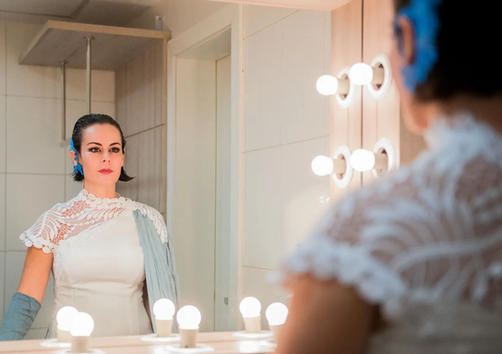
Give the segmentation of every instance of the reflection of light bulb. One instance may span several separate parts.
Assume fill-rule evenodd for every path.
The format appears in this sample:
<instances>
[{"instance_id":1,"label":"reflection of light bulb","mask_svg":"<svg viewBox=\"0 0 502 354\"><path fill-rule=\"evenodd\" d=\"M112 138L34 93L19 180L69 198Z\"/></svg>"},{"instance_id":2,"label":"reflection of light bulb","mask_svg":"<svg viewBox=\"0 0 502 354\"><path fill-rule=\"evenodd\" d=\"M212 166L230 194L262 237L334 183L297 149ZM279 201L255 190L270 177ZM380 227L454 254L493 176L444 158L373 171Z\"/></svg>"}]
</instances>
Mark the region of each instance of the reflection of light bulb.
<instances>
[{"instance_id":1,"label":"reflection of light bulb","mask_svg":"<svg viewBox=\"0 0 502 354\"><path fill-rule=\"evenodd\" d=\"M178 312L176 317L177 317L178 324L180 329L198 329L201 321L201 313L195 306L189 305L187 306L183 306Z\"/></svg>"},{"instance_id":2,"label":"reflection of light bulb","mask_svg":"<svg viewBox=\"0 0 502 354\"><path fill-rule=\"evenodd\" d=\"M92 318L88 313L82 312L78 312L74 317L72 322L71 331L71 336L90 336L94 328L94 322Z\"/></svg>"},{"instance_id":3,"label":"reflection of light bulb","mask_svg":"<svg viewBox=\"0 0 502 354\"><path fill-rule=\"evenodd\" d=\"M353 169L360 172L368 171L372 169L375 165L375 154L371 151L363 149L357 149L352 153L350 162Z\"/></svg>"},{"instance_id":4,"label":"reflection of light bulb","mask_svg":"<svg viewBox=\"0 0 502 354\"><path fill-rule=\"evenodd\" d=\"M241 315L245 318L251 318L260 316L261 310L261 304L259 300L257 298L253 297L245 297L240 303L239 309L240 308Z\"/></svg>"},{"instance_id":5,"label":"reflection of light bulb","mask_svg":"<svg viewBox=\"0 0 502 354\"><path fill-rule=\"evenodd\" d=\"M369 65L365 63L356 63L350 68L349 73L349 77L352 82L357 85L367 85L371 83L373 78L373 68Z\"/></svg>"},{"instance_id":6,"label":"reflection of light bulb","mask_svg":"<svg viewBox=\"0 0 502 354\"><path fill-rule=\"evenodd\" d=\"M318 176L325 176L329 175L333 173L333 159L327 156L322 155L318 155L312 160L311 164L312 172Z\"/></svg>"},{"instance_id":7,"label":"reflection of light bulb","mask_svg":"<svg viewBox=\"0 0 502 354\"><path fill-rule=\"evenodd\" d=\"M174 303L170 300L166 298L162 298L158 300L154 303L153 310L156 319L161 320L172 320L173 316L175 312L175 307Z\"/></svg>"},{"instance_id":8,"label":"reflection of light bulb","mask_svg":"<svg viewBox=\"0 0 502 354\"><path fill-rule=\"evenodd\" d=\"M270 326L276 326L284 324L286 320L288 313L288 309L284 304L277 302L276 302L269 305L266 310L266 317L268 322Z\"/></svg>"},{"instance_id":9,"label":"reflection of light bulb","mask_svg":"<svg viewBox=\"0 0 502 354\"><path fill-rule=\"evenodd\" d=\"M335 77L331 75L322 75L317 79L316 84L316 88L319 93L326 96L333 95L337 92L338 88L338 79Z\"/></svg>"},{"instance_id":10,"label":"reflection of light bulb","mask_svg":"<svg viewBox=\"0 0 502 354\"><path fill-rule=\"evenodd\" d=\"M78 313L77 309L71 306L64 306L58 311L56 316L57 326L58 329L66 331L70 331L72 324L74 316Z\"/></svg>"}]
</instances>

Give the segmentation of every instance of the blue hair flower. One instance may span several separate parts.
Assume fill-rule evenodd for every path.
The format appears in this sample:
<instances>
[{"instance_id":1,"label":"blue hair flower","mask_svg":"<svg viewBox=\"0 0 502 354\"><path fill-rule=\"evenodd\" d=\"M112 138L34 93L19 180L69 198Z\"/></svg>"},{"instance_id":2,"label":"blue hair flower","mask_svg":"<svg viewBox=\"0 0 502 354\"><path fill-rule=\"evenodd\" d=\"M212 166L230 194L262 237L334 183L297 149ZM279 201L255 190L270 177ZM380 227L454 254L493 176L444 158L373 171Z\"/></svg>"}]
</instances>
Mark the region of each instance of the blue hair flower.
<instances>
[{"instance_id":1,"label":"blue hair flower","mask_svg":"<svg viewBox=\"0 0 502 354\"><path fill-rule=\"evenodd\" d=\"M77 164L78 165L74 166L74 172L75 174L80 173L83 177L83 169L81 165L78 160L78 152L74 145L72 138L70 141L70 150L75 152L75 156Z\"/></svg>"},{"instance_id":2,"label":"blue hair flower","mask_svg":"<svg viewBox=\"0 0 502 354\"><path fill-rule=\"evenodd\" d=\"M437 36L440 26L439 16L437 7L441 2L441 0L412 0L409 6L405 7L397 14L396 19L402 16L406 17L413 23L415 34L415 62L404 67L402 71L405 86L413 93L417 86L425 81L438 59L437 44ZM394 27L398 32L397 25L397 20Z\"/></svg>"}]
</instances>

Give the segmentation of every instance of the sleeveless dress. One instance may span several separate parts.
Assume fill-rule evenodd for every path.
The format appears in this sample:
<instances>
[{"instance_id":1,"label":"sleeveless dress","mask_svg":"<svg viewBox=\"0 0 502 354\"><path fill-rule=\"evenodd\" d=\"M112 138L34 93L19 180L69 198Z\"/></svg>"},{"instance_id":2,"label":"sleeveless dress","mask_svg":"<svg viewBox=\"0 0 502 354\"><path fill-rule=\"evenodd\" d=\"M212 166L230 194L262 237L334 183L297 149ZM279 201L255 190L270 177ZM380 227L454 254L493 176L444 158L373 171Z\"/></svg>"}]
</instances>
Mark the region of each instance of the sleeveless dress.
<instances>
[{"instance_id":1,"label":"sleeveless dress","mask_svg":"<svg viewBox=\"0 0 502 354\"><path fill-rule=\"evenodd\" d=\"M152 327L143 300L143 289L145 277L144 255L140 242L134 212L138 211L151 219L161 238L167 239L167 231L161 215L155 209L124 197L99 199L83 189L76 197L65 203L59 203L40 216L36 223L19 237L26 246L40 248L46 253L52 252L54 257L52 270L54 278L55 306L49 331L49 337L56 337L56 313L61 307L69 305L76 307L80 311L89 313L94 318L95 326L92 336L114 336L152 333Z\"/></svg>"},{"instance_id":2,"label":"sleeveless dress","mask_svg":"<svg viewBox=\"0 0 502 354\"><path fill-rule=\"evenodd\" d=\"M281 272L282 281L295 274L310 274L321 280L336 278L338 282L355 288L366 302L380 306L387 325L382 331L374 333L369 341L368 352L390 354L447 353L502 353L502 137L489 126L477 120L467 112L451 117L440 117L427 131L425 137L429 148L412 164L392 173L370 185L347 195L330 208L310 236L285 259Z\"/></svg>"}]
</instances>

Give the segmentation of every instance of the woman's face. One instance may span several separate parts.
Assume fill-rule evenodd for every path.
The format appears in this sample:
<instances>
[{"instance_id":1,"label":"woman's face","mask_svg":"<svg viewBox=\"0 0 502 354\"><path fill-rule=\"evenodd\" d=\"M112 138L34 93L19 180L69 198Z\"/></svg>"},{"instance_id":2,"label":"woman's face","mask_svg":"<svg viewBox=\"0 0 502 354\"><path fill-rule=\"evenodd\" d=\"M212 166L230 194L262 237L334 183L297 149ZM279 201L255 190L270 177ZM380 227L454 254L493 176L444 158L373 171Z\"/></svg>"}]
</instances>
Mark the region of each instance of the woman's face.
<instances>
[{"instance_id":1,"label":"woman's face","mask_svg":"<svg viewBox=\"0 0 502 354\"><path fill-rule=\"evenodd\" d=\"M84 180L93 184L102 185L115 184L119 179L124 161L124 155L121 141L121 136L119 130L111 124L94 124L83 130L80 151L79 161L82 166L84 174Z\"/></svg>"}]
</instances>

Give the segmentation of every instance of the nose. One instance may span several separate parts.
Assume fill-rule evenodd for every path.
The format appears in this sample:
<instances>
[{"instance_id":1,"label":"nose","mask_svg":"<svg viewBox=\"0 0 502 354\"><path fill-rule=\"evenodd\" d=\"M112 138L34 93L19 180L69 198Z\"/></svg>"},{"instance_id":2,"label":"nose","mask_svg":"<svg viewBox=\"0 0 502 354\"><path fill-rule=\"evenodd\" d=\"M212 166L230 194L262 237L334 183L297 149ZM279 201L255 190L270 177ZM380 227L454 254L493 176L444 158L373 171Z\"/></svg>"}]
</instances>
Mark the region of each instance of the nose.
<instances>
[{"instance_id":1,"label":"nose","mask_svg":"<svg viewBox=\"0 0 502 354\"><path fill-rule=\"evenodd\" d=\"M107 151L106 150L103 154L103 162L109 161L110 159L110 153Z\"/></svg>"}]
</instances>

